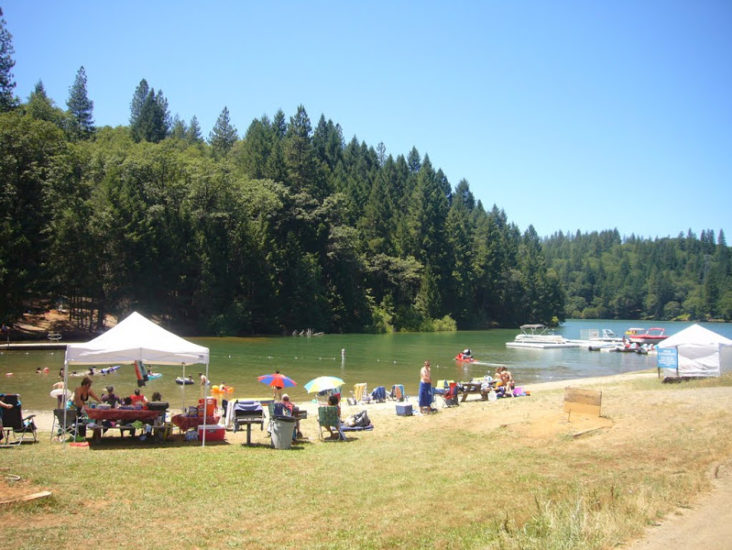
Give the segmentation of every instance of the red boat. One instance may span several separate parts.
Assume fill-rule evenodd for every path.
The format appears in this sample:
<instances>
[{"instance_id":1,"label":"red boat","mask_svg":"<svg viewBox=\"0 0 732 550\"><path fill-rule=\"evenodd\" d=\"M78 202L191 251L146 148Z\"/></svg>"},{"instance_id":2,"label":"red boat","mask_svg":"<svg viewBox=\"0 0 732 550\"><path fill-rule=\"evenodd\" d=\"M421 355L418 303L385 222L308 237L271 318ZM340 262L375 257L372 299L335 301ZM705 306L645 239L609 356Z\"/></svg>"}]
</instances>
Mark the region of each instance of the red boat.
<instances>
[{"instance_id":1,"label":"red boat","mask_svg":"<svg viewBox=\"0 0 732 550\"><path fill-rule=\"evenodd\" d=\"M654 327L654 328L645 329L641 328L629 328L625 333L626 338L632 343L645 344L656 344L662 341L668 337L665 333L665 328Z\"/></svg>"},{"instance_id":2,"label":"red boat","mask_svg":"<svg viewBox=\"0 0 732 550\"><path fill-rule=\"evenodd\" d=\"M462 352L458 353L456 357L455 358L456 361L466 363L471 363L475 361L475 359L472 355L469 349L467 349Z\"/></svg>"}]
</instances>

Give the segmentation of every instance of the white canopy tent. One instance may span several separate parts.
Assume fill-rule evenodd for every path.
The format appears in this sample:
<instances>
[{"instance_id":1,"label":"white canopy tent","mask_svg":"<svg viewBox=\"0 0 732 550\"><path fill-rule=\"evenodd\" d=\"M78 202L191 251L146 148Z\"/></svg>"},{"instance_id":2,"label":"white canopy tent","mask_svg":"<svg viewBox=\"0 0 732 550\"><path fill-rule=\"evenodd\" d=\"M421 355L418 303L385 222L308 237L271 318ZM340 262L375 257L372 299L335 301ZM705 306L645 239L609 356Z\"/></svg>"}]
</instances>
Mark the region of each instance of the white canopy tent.
<instances>
[{"instance_id":1,"label":"white canopy tent","mask_svg":"<svg viewBox=\"0 0 732 550\"><path fill-rule=\"evenodd\" d=\"M720 376L723 371L732 370L732 340L725 337L698 324L695 324L658 343L659 363L659 368L673 368L674 350L676 354L676 377L705 377ZM669 364L662 364L662 357L671 351L671 360Z\"/></svg>"},{"instance_id":2,"label":"white canopy tent","mask_svg":"<svg viewBox=\"0 0 732 550\"><path fill-rule=\"evenodd\" d=\"M64 364L64 387L68 388L68 365L132 364L136 361L158 365L181 365L185 371L185 365L205 364L206 380L209 376L209 349L190 342L164 329L138 313L134 312L116 325L116 326L89 342L67 345ZM205 421L206 417L204 413L204 425L202 443L205 446Z\"/></svg>"}]
</instances>

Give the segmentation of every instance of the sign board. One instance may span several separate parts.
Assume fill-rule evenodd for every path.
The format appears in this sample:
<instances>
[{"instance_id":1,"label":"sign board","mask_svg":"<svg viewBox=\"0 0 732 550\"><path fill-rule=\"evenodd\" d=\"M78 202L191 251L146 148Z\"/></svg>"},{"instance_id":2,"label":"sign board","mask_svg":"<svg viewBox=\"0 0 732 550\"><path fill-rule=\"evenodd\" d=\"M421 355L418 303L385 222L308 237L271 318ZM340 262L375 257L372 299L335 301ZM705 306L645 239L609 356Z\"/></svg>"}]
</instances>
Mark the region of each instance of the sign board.
<instances>
[{"instance_id":1,"label":"sign board","mask_svg":"<svg viewBox=\"0 0 732 550\"><path fill-rule=\"evenodd\" d=\"M672 369L676 370L678 367L678 349L674 347L675 348L659 348L657 351L657 366L659 369L663 368L668 369Z\"/></svg>"},{"instance_id":2,"label":"sign board","mask_svg":"<svg viewBox=\"0 0 732 550\"><path fill-rule=\"evenodd\" d=\"M564 406L564 412L571 413L578 413L596 416L600 416L602 393L601 391L583 389L579 388L565 387Z\"/></svg>"}]
</instances>

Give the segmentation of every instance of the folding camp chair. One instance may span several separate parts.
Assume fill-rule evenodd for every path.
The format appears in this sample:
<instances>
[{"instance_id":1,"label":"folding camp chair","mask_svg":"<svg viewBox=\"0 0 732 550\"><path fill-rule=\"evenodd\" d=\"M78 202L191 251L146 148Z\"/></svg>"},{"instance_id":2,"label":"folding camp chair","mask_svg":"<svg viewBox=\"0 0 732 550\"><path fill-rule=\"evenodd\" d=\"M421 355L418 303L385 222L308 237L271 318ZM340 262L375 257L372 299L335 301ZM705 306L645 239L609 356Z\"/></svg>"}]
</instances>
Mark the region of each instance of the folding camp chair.
<instances>
[{"instance_id":1,"label":"folding camp chair","mask_svg":"<svg viewBox=\"0 0 732 550\"><path fill-rule=\"evenodd\" d=\"M51 440L56 437L58 441L63 441L68 436L75 440L83 431L81 426L85 426L85 419L78 413L76 409L54 409L54 418L51 431Z\"/></svg>"},{"instance_id":2,"label":"folding camp chair","mask_svg":"<svg viewBox=\"0 0 732 550\"><path fill-rule=\"evenodd\" d=\"M459 406L459 402L458 398L459 394L458 384L454 382L451 382L448 389L445 393L441 395L444 401L444 406L446 407Z\"/></svg>"},{"instance_id":3,"label":"folding camp chair","mask_svg":"<svg viewBox=\"0 0 732 550\"><path fill-rule=\"evenodd\" d=\"M348 400L350 405L355 405L359 403L369 403L370 399L367 388L367 383L358 383L354 384L354 388L352 392L353 398Z\"/></svg>"},{"instance_id":4,"label":"folding camp chair","mask_svg":"<svg viewBox=\"0 0 732 550\"><path fill-rule=\"evenodd\" d=\"M341 427L337 406L322 406L318 408L318 414L319 434L322 441L323 435L322 428L326 428L331 435L334 435L334 428L337 432L339 440L344 440L346 439Z\"/></svg>"},{"instance_id":5,"label":"folding camp chair","mask_svg":"<svg viewBox=\"0 0 732 550\"><path fill-rule=\"evenodd\" d=\"M384 386L377 386L371 393L371 399L373 402L382 403L386 401L387 394Z\"/></svg>"},{"instance_id":6,"label":"folding camp chair","mask_svg":"<svg viewBox=\"0 0 732 550\"><path fill-rule=\"evenodd\" d=\"M9 409L2 408L2 432L3 437L0 441L0 447L8 447L14 445L18 445L26 439L26 436L32 437L33 442L37 441L36 427L33 419L35 415L31 415L24 418L22 415L22 409L19 395L15 394L6 394L0 398L5 403L13 406Z\"/></svg>"},{"instance_id":7,"label":"folding camp chair","mask_svg":"<svg viewBox=\"0 0 732 550\"><path fill-rule=\"evenodd\" d=\"M392 389L389 397L393 400L401 402L407 399L407 397L404 390L404 386L401 384L392 385Z\"/></svg>"}]
</instances>

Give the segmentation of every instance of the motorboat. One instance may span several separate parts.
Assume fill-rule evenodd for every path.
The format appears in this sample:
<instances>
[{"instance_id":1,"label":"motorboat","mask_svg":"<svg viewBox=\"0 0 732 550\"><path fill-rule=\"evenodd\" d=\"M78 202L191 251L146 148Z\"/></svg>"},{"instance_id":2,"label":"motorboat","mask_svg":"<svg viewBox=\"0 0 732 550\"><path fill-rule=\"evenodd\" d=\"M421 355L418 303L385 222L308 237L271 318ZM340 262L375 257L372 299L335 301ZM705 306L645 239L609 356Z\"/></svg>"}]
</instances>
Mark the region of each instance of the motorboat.
<instances>
[{"instance_id":1,"label":"motorboat","mask_svg":"<svg viewBox=\"0 0 732 550\"><path fill-rule=\"evenodd\" d=\"M649 329L639 328L629 328L625 333L626 338L632 343L643 344L656 344L664 340L669 336L665 334L665 329L659 327L647 328Z\"/></svg>"},{"instance_id":2,"label":"motorboat","mask_svg":"<svg viewBox=\"0 0 732 550\"><path fill-rule=\"evenodd\" d=\"M472 354L471 349L466 349L461 352L459 352L455 357L456 362L471 363L476 361Z\"/></svg>"},{"instance_id":3,"label":"motorboat","mask_svg":"<svg viewBox=\"0 0 732 550\"><path fill-rule=\"evenodd\" d=\"M516 336L513 342L506 342L506 347L513 348L528 348L541 349L564 348L576 348L581 347L579 343L569 340L560 335L553 333L544 324L525 324L520 327L521 333Z\"/></svg>"},{"instance_id":4,"label":"motorboat","mask_svg":"<svg viewBox=\"0 0 732 550\"><path fill-rule=\"evenodd\" d=\"M613 330L609 329L592 329L585 332L584 339L576 340L574 341L582 347L586 347L589 351L606 351L610 348L622 345L623 339L615 334Z\"/></svg>"}]
</instances>

